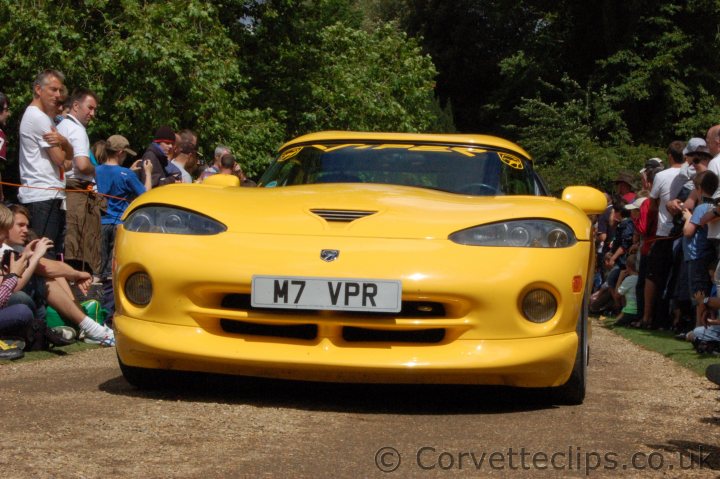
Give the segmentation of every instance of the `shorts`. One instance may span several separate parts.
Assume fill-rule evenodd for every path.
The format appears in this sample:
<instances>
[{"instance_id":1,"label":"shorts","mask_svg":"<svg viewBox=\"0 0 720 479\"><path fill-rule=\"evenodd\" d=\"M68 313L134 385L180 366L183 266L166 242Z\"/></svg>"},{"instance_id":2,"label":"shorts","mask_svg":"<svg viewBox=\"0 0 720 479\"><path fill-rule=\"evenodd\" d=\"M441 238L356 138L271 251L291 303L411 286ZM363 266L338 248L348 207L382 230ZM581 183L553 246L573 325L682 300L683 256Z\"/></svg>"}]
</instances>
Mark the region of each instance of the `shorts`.
<instances>
[{"instance_id":1,"label":"shorts","mask_svg":"<svg viewBox=\"0 0 720 479\"><path fill-rule=\"evenodd\" d=\"M695 292L704 291L705 296L709 296L712 285L711 277L709 271L712 261L712 256L707 256L704 258L686 261L688 272L688 284L690 288L691 297Z\"/></svg>"},{"instance_id":2,"label":"shorts","mask_svg":"<svg viewBox=\"0 0 720 479\"><path fill-rule=\"evenodd\" d=\"M700 341L720 341L720 326L704 326L696 327L692 332L693 336Z\"/></svg>"},{"instance_id":3,"label":"shorts","mask_svg":"<svg viewBox=\"0 0 720 479\"><path fill-rule=\"evenodd\" d=\"M651 247L647 262L647 274L646 279L651 280L656 286L664 288L673 265L673 242L671 238L667 237L658 237Z\"/></svg>"}]
</instances>

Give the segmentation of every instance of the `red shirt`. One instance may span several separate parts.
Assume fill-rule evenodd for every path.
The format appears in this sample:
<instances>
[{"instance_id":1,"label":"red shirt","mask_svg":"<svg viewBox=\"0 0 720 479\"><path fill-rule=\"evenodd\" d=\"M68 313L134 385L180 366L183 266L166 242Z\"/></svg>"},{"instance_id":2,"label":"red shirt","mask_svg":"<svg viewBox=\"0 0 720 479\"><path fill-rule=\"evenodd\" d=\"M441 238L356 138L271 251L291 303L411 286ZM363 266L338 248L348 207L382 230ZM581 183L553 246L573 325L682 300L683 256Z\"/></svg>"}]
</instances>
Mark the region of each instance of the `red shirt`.
<instances>
[{"instance_id":1,"label":"red shirt","mask_svg":"<svg viewBox=\"0 0 720 479\"><path fill-rule=\"evenodd\" d=\"M632 192L629 192L621 196L622 198L626 203L626 204L630 204L635 200L637 196L636 193Z\"/></svg>"},{"instance_id":2,"label":"red shirt","mask_svg":"<svg viewBox=\"0 0 720 479\"><path fill-rule=\"evenodd\" d=\"M657 211L651 212L650 207L651 200L646 200L641 205L639 209L639 216L635 219L633 219L636 231L640 234L643 240L641 251L641 255L644 256L648 255L654 239L657 226Z\"/></svg>"}]
</instances>

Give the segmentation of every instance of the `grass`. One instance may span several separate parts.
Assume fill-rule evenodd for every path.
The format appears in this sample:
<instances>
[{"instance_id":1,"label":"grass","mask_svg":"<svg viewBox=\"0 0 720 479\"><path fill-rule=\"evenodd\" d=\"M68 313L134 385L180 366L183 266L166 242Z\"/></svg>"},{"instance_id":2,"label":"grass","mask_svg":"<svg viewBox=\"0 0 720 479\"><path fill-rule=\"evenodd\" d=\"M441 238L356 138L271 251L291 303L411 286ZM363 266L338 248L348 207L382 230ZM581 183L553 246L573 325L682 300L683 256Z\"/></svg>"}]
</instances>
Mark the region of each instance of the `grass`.
<instances>
[{"instance_id":1,"label":"grass","mask_svg":"<svg viewBox=\"0 0 720 479\"><path fill-rule=\"evenodd\" d=\"M0 361L0 365L11 363L28 362L66 356L79 352L100 347L99 345L89 344L80 341L73 344L60 348L54 348L48 351L41 351L25 352L25 356L21 359L13 361Z\"/></svg>"},{"instance_id":2,"label":"grass","mask_svg":"<svg viewBox=\"0 0 720 479\"><path fill-rule=\"evenodd\" d=\"M623 327L614 327L615 317L605 317L599 320L600 324L604 327L646 349L657 352L673 360L679 364L703 376L708 365L720 363L720 356L714 355L702 355L697 353L690 342L674 339L674 332L668 331L649 330Z\"/></svg>"}]
</instances>

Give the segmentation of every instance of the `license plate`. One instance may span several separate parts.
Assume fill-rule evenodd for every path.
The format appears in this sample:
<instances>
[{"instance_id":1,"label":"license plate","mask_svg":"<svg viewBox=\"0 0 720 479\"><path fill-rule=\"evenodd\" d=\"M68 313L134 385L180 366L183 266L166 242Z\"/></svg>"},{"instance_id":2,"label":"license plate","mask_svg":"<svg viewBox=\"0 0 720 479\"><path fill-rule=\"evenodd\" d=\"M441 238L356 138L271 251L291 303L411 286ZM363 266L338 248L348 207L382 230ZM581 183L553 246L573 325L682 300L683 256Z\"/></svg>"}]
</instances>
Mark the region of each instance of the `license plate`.
<instances>
[{"instance_id":1,"label":"license plate","mask_svg":"<svg viewBox=\"0 0 720 479\"><path fill-rule=\"evenodd\" d=\"M251 303L253 307L295 309L385 312L399 312L401 308L401 299L402 289L400 280L390 280L306 277L283 277L255 275L252 280Z\"/></svg>"}]
</instances>

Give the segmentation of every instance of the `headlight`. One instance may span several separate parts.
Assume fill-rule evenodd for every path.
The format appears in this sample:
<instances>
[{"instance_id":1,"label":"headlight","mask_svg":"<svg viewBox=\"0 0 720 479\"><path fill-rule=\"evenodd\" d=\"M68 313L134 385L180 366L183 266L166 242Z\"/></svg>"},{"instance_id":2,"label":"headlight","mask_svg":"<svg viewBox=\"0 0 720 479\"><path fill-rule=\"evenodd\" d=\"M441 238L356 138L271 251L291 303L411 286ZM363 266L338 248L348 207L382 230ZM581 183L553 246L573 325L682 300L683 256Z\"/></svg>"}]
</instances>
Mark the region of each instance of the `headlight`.
<instances>
[{"instance_id":1,"label":"headlight","mask_svg":"<svg viewBox=\"0 0 720 479\"><path fill-rule=\"evenodd\" d=\"M539 248L561 248L570 246L576 243L576 239L572 230L564 224L550 220L531 220L516 220L473 227L453 233L448 237L452 241L463 245L484 246L528 247Z\"/></svg>"},{"instance_id":2,"label":"headlight","mask_svg":"<svg viewBox=\"0 0 720 479\"><path fill-rule=\"evenodd\" d=\"M161 206L146 206L133 211L124 222L124 227L127 231L192 235L214 235L226 230L226 226L212 219L201 214L177 208Z\"/></svg>"}]
</instances>

